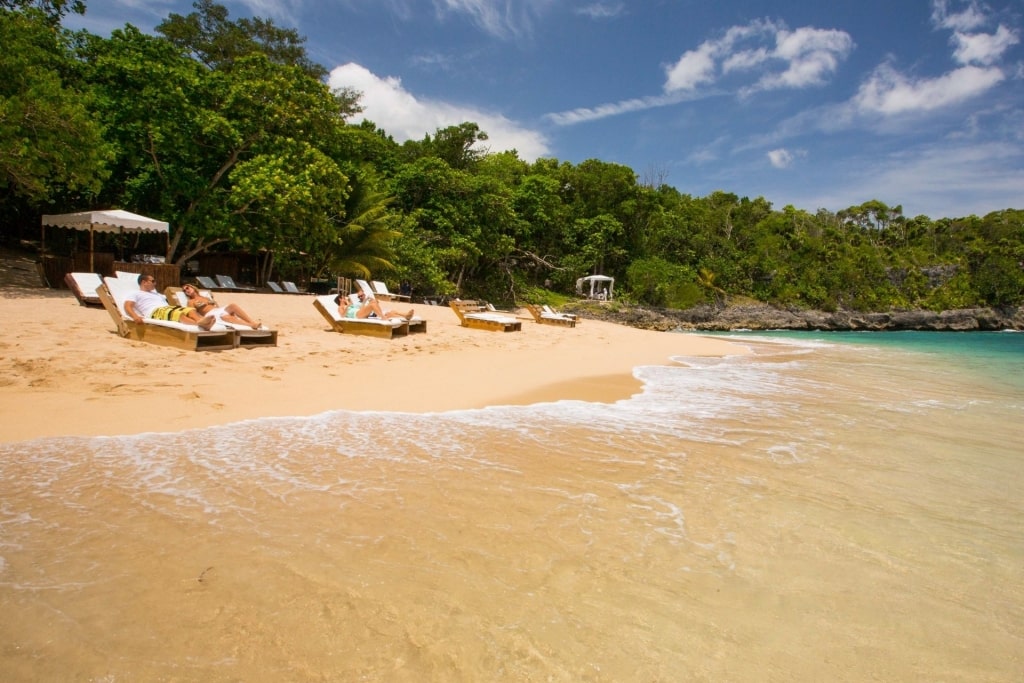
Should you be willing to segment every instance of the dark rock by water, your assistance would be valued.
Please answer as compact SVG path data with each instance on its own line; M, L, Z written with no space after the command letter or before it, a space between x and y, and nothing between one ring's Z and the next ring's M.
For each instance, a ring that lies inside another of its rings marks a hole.
M742 329L757 330L874 331L897 330L964 331L1024 330L1024 309L1016 307L1002 309L980 308L935 312L924 310L895 311L870 313L851 311L826 312L817 310L783 309L756 303L721 307L703 306L682 310L641 307L617 302L579 302L559 307L564 312L575 313L582 317L610 321L639 328L663 331L683 330L725 331Z

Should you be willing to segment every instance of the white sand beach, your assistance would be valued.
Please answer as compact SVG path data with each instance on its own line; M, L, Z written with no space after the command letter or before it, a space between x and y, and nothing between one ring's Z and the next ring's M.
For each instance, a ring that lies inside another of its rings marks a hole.
M0 439L7 442L50 436L90 436L172 431L271 416L305 416L336 409L375 411L432 412L573 398L608 402L627 397L641 388L631 373L636 366L669 363L672 355L720 355L743 352L742 347L711 338L644 331L598 321L584 321L574 329L538 324L523 310L521 332L499 333L461 327L455 313L446 306L415 305L417 313L428 321L428 333L387 340L333 333L312 304L313 296L242 293L219 294L220 303L234 302L280 333L277 347L211 352L188 352L118 337L111 316L102 308L82 307L68 290L41 289L28 263L7 260L5 281L0 281L0 315L15 330L0 342L3 384L0 388L0 409L4 416Z

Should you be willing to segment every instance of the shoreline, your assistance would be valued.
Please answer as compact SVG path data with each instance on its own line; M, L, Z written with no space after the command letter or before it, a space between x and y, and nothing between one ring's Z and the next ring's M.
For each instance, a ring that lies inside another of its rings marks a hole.
M0 359L4 379L0 384L0 411L5 415L0 440L6 443L49 437L122 435L204 428L257 418L310 416L333 410L429 413L572 399L607 403L640 393L643 384L633 376L634 367L672 364L671 356L720 356L747 353L742 345L714 338L642 330L614 323L587 319L575 328L541 325L525 315L521 332L499 333L460 327L455 313L446 306L416 305L417 314L429 321L427 333L387 340L331 332L312 304L313 297L255 293L227 293L217 296L221 303L235 302L279 332L278 346L215 352L188 352L120 338L104 308L81 307L69 291L7 285L0 288L0 317L16 323L12 332L0 342Z

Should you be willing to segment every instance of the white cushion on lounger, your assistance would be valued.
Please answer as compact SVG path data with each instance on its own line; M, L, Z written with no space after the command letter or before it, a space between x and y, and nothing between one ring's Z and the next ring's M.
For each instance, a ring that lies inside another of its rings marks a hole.
M97 296L96 290L102 285L102 280L98 274L90 272L72 272L68 274L75 282L83 296L93 298Z
M494 313L484 313L466 313L464 317L481 320L488 320L503 323L513 323L517 322L516 318Z

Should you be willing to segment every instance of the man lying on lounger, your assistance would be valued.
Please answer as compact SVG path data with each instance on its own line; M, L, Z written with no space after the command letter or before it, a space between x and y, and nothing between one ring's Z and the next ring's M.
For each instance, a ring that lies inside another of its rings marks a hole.
M138 279L140 289L131 296L127 298L124 305L126 313L137 323L142 323L145 318L171 321L199 326L202 330L209 330L216 322L216 317L212 315L202 316L198 314L194 308L182 307L169 305L165 296L155 291L155 278L149 275L141 274Z

